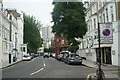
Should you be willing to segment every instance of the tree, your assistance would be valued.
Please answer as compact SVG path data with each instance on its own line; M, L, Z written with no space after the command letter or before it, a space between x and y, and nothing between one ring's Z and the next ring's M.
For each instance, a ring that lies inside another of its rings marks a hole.
M57 35L64 34L67 38L70 45L71 43L75 46L78 46L79 43L74 39L77 38L83 38L83 34L84 36L87 31L87 28L85 20L85 8L83 7L83 3L81 2L63 2L61 3L57 2L53 2L54 8L52 14L51 12L52 16L52 22L54 22L54 25L52 27L52 32L56 34Z
M32 16L31 16L24 14L23 18L24 16L24 43L27 43L28 45L28 52L31 53L32 52L36 53L37 52L37 48L41 47L43 42L43 41L40 34L40 30L41 24Z

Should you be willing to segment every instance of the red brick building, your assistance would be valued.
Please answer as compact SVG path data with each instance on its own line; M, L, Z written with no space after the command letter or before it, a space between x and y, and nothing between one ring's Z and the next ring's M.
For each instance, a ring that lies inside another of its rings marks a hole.
M62 34L60 35L62 36L56 36L55 34L54 41L54 52L58 54L59 52L63 50L67 50L68 44L67 38Z

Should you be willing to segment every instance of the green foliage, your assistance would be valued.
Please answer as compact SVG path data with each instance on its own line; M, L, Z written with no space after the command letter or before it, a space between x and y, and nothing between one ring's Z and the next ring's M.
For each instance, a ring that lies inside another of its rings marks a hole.
M73 43L71 44L78 46L79 43L76 40L75 42L75 38L83 38L83 34L84 36L87 31L87 28L85 20L85 8L83 7L83 3L81 2L61 2L63 3L57 2L55 2L53 3L54 7L52 14L51 12L52 16L52 20L54 23L54 25L52 27L52 32L56 34L57 35L63 34L67 37L69 44Z
M49 48L44 48L44 52L50 52L51 53L53 48L51 47Z
M24 15L24 43L27 43L28 45L28 52L36 52L37 50L37 48L41 47L43 42L42 37L41 39L40 31L39 31L41 27L41 25L33 16L29 16L25 14Z

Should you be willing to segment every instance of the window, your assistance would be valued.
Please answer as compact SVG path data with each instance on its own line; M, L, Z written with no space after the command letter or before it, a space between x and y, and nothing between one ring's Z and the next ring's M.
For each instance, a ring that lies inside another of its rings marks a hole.
M21 47L21 51L23 52L27 51L25 49L25 47Z
M6 41L5 44L5 48L7 51L8 46Z
M10 14L9 19L12 20L12 15L11 16Z
M0 23L0 35L0 37L2 32L1 31L2 31L2 27Z
M94 17L94 29L96 29L96 19Z
M90 25L91 23L90 27L90 31L92 31L92 20L89 21L91 21Z
M105 24L105 14L103 14L103 21Z
M23 52L25 52L25 47L23 47Z
M111 13L111 20L113 23L114 19L113 8L113 6L110 7Z
M108 9L106 7L106 19L108 23Z
M101 14L99 18L101 23L102 23L102 17Z
M103 8L102 7L102 2L99 1L99 9Z
M62 39L61 44L64 45L64 40L63 41Z

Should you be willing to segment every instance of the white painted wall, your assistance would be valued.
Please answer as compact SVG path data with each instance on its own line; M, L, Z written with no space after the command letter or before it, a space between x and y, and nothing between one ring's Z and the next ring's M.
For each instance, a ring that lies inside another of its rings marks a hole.
M114 29L113 34L113 41L111 53L112 55L112 64L114 65L118 65L118 22L114 22L113 25ZM115 54L114 55L114 53L115 53Z
M10 50L9 45L9 30L10 30L8 17L6 16L7 12L6 11L2 11L2 18L1 16L2 20L1 22L3 26L2 27L2 56L1 54L2 58L2 67L8 65L9 60L8 56L9 58L8 54L9 56L9 48Z
M0 69L2 66L2 37L1 32L2 34L1 29L2 27L0 23Z
M9 54L11 54L11 64L15 63L13 62L13 58L15 55L15 51L12 50L15 49L15 43L17 40L17 44L16 48L18 49L18 53L16 54L17 58L17 61L15 62L22 60L22 53L20 51L21 44L23 44L23 15L22 18L18 18L18 21L16 20L12 14L9 15L12 15L12 35L11 33L12 40L10 43L9 38L10 32L9 34L10 28L9 24L10 26L10 24L8 19L6 15L1 15L5 17L2 17L2 21L1 21L4 26L3 30L2 31L2 35L3 33L2 38L2 42L0 42L4 45L2 45L3 49L2 47L3 54L2 52L3 55L3 58L2 67L8 66L9 64ZM7 40L3 39L6 38L7 38ZM7 44L7 49L6 46L6 42ZM14 38L17 37L17 39ZM18 34L15 34L16 33Z
M18 28L18 58L17 56L18 60L18 61L22 60L22 55L23 55L21 51L21 46L23 43L23 27L24 29L23 24L24 26L23 22L24 24L23 19L22 13L21 15L22 16L17 18Z
M103 19L103 17L104 19L103 14L105 15L105 23L109 22L113 22L113 30L114 28L113 37L113 43L111 49L112 64L114 65L118 65L119 62L120 62L120 49L119 45L120 45L119 41L120 39L118 39L120 36L120 28L119 28L120 26L118 27L119 24L117 23L120 23L120 22L117 22L116 19L116 14L115 3L110 3L104 7L103 11L99 13L99 17L100 19L100 16L102 17L101 21L99 20L101 19L98 20L102 23L104 22ZM84 37L84 50L82 47L83 44L81 42L79 52L81 52L81 53L84 57L83 53L87 53L88 51L88 49L86 49L86 46L89 46L88 43L87 44L85 40L89 39L89 36L92 36L94 38L95 34L96 35L95 31L96 32L98 25L97 16L95 15L92 15L91 17L90 12L89 10L86 17L86 20L88 24L88 31ZM92 61L96 61L96 54L95 49L91 49L90 51L92 52L92 56L90 55L88 56L87 54L86 58ZM92 9L92 14L94 14L96 12L95 9L95 4L94 4L91 9ZM106 9L108 9L108 20L107 22L106 15ZM94 44L98 44L98 43L97 39L94 39L94 43ZM96 31L95 28L94 23L94 19L96 19ZM113 12L113 17L114 21L112 21L111 13L112 14ZM101 4L101 7L98 6L99 9L103 7L103 4ZM115 51L115 55L112 54L112 51ZM118 63L118 58L119 60L119 61ZM119 55L119 58L118 57Z
M2 66L2 50L1 39L0 40L0 69Z
M0 9L0 68L2 68L2 22L1 24L2 20L1 11Z
M117 23L119 23L118 26L118 64L120 67L120 21Z

